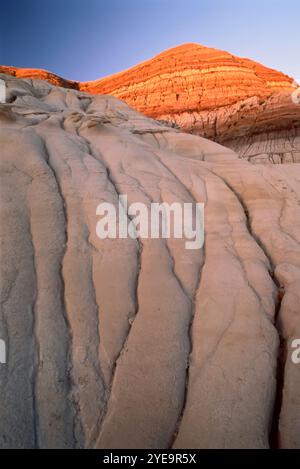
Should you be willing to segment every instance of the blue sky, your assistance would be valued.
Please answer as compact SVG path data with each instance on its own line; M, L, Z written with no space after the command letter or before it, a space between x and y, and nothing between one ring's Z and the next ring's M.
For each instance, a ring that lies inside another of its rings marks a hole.
M0 0L0 64L24 67L45 68L65 77L80 80L92 80L127 68L158 53L167 48L187 42L194 42L226 50L240 56L248 57L300 79L300 28L299 24L300 12L300 0L17 0Z

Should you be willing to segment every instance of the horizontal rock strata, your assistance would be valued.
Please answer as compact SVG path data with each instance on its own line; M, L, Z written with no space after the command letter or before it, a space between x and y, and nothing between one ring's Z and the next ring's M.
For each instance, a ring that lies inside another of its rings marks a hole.
M292 78L249 59L240 58L224 51L195 44L184 44L162 53L125 71L98 80L86 82L77 82L66 80L48 72L30 69L19 69L12 67L0 67L0 71L20 77L39 78L47 80L52 84L94 93L112 95L124 101L130 106L147 116L179 125L182 130L212 139L237 151L241 157L245 157L255 163L283 163L300 162L300 102L299 89Z

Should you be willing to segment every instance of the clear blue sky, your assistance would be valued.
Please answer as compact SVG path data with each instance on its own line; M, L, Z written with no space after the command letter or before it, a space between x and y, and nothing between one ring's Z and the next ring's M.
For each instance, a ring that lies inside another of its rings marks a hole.
M80 80L92 80L127 68L158 53L167 48L187 42L195 42L226 50L240 56L248 57L300 79L300 0L17 0L0 0L0 64L24 67L45 68L65 77Z

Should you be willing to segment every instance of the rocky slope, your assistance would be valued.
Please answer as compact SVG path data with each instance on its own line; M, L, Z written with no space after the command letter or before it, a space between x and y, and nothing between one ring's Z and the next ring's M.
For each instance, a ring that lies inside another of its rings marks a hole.
M132 107L148 116L177 123L183 130L212 139L236 150L243 157L256 162L291 162L300 161L300 106L299 99L294 103L291 96L297 88L292 79L280 72L270 69L252 60L240 58L221 50L206 47L196 44L186 44L168 50L149 60L127 70L100 80L82 83L67 81L47 72L34 71L27 69L2 68L2 72L15 74L20 77L37 77L46 79L52 83L98 94L108 94L123 100Z
M6 82L8 102L0 105L1 185L1 305L0 336L8 346L8 362L0 365L0 447L193 448L294 448L300 446L300 366L291 362L291 340L300 337L300 165L251 165L226 148L202 138L182 133L143 116L113 97L99 96L56 87L40 80L23 80L1 75ZM118 204L118 194L128 194L129 202L205 202L205 244L201 250L186 250L182 239L131 239L101 240L96 235L96 206L103 201Z
M79 89L79 82L65 79L51 72L46 71L46 70L30 68L20 68L9 66L0 66L0 72L9 75L14 76L17 78L25 78L45 80L55 86L59 86L72 89Z

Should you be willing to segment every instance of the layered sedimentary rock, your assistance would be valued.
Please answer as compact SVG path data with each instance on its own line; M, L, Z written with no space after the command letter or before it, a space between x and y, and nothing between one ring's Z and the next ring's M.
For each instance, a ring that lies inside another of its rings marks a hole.
M12 73L20 77L37 77L46 79L53 84L75 88L92 93L112 95L124 101L132 107L148 116L178 124L183 130L212 139L236 150L243 157L256 162L291 162L300 161L300 102L299 93L293 79L280 72L271 69L251 60L237 57L227 52L194 44L185 44L166 51L149 60L127 70L99 80L81 83L66 81L46 72L33 71L26 69L14 69L5 67L1 70L6 73Z
M295 94L296 86L292 78L248 59L239 58L226 52L196 44L186 44L169 50L151 59L128 70L94 82L81 83L80 88L90 92L114 95L147 116L176 123L181 129L213 140L235 149L241 156L256 162L289 162L300 161L300 102Z
M1 184L1 304L0 337L7 345L7 364L0 364L0 447L165 448L266 448L270 446L292 448L300 446L300 366L291 362L291 340L300 337L300 165L250 165L230 150L203 138L183 133L141 115L119 100L56 87L38 80L24 80L1 75L7 85L7 103L0 106ZM109 202L117 207L119 194L127 194L129 203L142 202L148 206L153 202L201 202L205 204L205 241L202 249L186 250L185 239L100 239L96 234L98 203Z
M0 73L2 73L20 78L25 78L45 80L55 86L59 86L67 88L75 89L79 89L79 82L65 79L51 72L46 71L46 70L30 68L19 68L11 66L0 66Z

